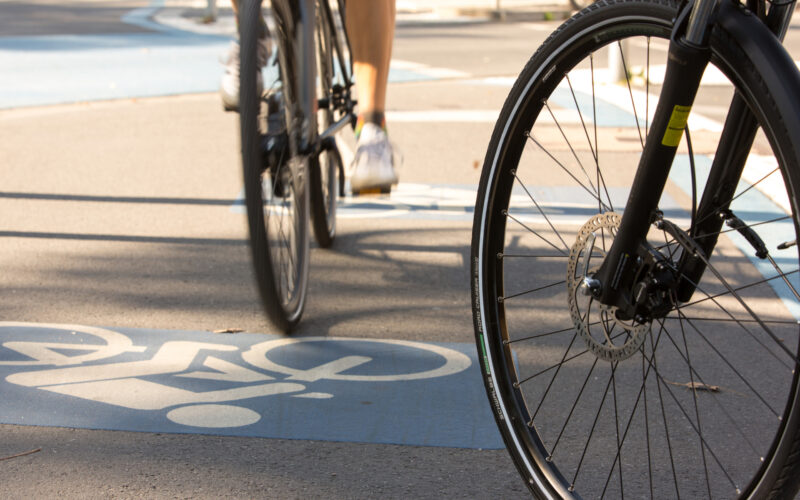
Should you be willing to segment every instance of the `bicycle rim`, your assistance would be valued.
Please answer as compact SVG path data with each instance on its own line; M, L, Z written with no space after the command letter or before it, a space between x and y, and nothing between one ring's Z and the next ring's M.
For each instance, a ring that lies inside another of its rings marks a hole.
M473 291L476 332L487 389L505 443L532 492L539 496L600 498L731 497L750 494L759 480L782 469L785 458L774 451L779 443L795 439L797 430L785 425L785 418L798 407L797 374L792 371L798 348L798 248L777 249L797 236L789 195L794 179L784 180L778 161L787 137L758 134L730 209L766 243L773 261L755 258L753 246L738 232L725 227L693 299L644 326L620 320L578 292L582 276L598 266L615 235L658 96L658 73L666 62L666 47L676 7L669 2L610 0L577 15L546 42L524 70L502 112L489 149L479 191L473 238ZM691 155L684 137L660 206L666 220L686 233L692 225L694 199L702 192L724 119L698 104L689 123ZM763 89L733 70L738 54L717 40L713 43L715 68L707 71L699 102L708 102L705 89L731 97L735 83L750 104ZM654 227L648 235L650 251L675 264L692 246L669 232ZM608 72L608 51L619 54L622 80ZM781 165L785 172L799 165Z
M304 307L307 288L309 255L307 170L308 158L297 154L296 135L291 111L295 108L293 87L284 83L294 81L294 68L285 38L284 17L276 10L273 43L278 53L263 69L258 67L256 59L258 39L265 23L262 15L260 2L243 2L240 9L241 56L240 93L240 112L246 203L255 276L265 310L271 321L287 333L299 322ZM261 93L256 79L259 72L263 83Z

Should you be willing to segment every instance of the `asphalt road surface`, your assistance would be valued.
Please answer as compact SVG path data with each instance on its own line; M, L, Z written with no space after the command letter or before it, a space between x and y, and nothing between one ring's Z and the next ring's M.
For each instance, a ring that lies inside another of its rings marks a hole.
M0 415L0 459L0 488L2 497L518 498L528 494L495 431L474 361L468 275L472 203L493 124L514 77L557 22L498 23L401 17L396 35L388 117L390 136L402 153L401 184L390 200L344 199L334 249L312 249L308 305L296 336L305 352L259 371L236 356L279 338L260 308L252 277L244 216L239 203L242 189L236 115L223 113L215 91L230 27L182 29L195 21L182 9L154 9L145 1L87 2L0 2L0 67L14 68L0 83L0 264L3 294L0 303L0 371L5 402ZM198 402L245 426L254 413L273 416L281 429L247 433L197 423L204 416L186 409ZM360 343L369 344L366 384L339 377L345 370L320 372L326 362L352 358ZM98 334L124 356L107 365L91 360L113 375L94 376L74 365L78 356L95 353ZM145 366L174 345L204 352L190 374L171 365ZM281 393L280 399L263 393L257 408L217 403L238 400L226 382ZM392 361L398 351L422 372L446 365L455 368L414 385ZM31 359L56 367L45 375L72 377L59 388L26 373ZM345 338L342 357L327 359L317 352L318 338ZM725 113L717 95L702 97L703 113L713 118ZM178 373L218 386L172 385L161 378ZM790 30L787 46L797 47L795 30ZM121 397L125 386L142 397ZM228 329L240 332L228 335L209 333Z

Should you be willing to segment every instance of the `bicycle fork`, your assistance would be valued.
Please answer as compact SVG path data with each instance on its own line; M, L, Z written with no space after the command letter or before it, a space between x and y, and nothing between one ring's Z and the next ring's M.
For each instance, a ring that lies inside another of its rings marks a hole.
M705 69L709 61L708 25L720 5L714 0L699 0L690 8L684 8L678 16L671 40L666 74L659 101L617 234L607 255L596 274L585 278L581 287L584 292L607 306L615 307L619 318L624 320L633 319L641 323L663 316L675 306L674 302L686 303L690 300L706 268L706 258L713 250L724 222L743 235L756 251L757 257L766 258L767 250L757 234L738 219L729 208L759 125L739 94L733 98L702 198L693 215L688 235L668 221L661 220L658 204L663 191ZM678 263L670 270L662 257L645 243L648 230L653 222L668 233L684 248ZM772 6L765 22L780 39L786 31L792 11L785 6Z
M757 120L747 107L743 98L737 92L733 98L714 157L704 193L693 219L690 235L698 246L699 251L705 256L710 255L714 248L724 222L737 231L752 245L758 258L766 259L768 252L761 238L733 214L729 208L755 138L758 127ZM689 301L706 267L705 262L697 255L684 254L678 266L681 271L682 279L677 290L677 301L684 303ZM784 5L772 6L765 22L772 32L781 40L790 21L791 10Z
M665 79L659 100L617 234L607 255L597 273L584 279L582 289L603 304L616 307L620 319L635 319L645 323L645 316L650 316L643 306L645 284L639 285L644 267L661 266L646 249L645 241L650 225L659 218L658 205L687 122L703 74L710 58L710 52L706 38L706 30L698 30L697 26L706 26L716 0L698 0L691 11L693 17L687 21L690 10L684 9L676 21L676 26L688 26L688 30L675 29L671 38Z

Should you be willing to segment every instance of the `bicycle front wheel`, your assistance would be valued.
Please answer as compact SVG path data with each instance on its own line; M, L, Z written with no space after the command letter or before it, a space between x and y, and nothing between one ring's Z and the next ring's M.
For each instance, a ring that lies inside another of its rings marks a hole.
M307 187L308 157L299 153L295 115L296 104L294 55L285 25L291 13L279 11L277 2L273 2L274 36L271 45L277 48L277 56L265 62L261 54L268 32L260 1L243 1L240 5L240 123L246 206L254 271L262 303L270 320L284 332L289 332L299 321L304 308L308 281L309 247L309 199Z
M604 0L568 20L536 52L516 82L498 120L487 155L478 194L472 241L473 308L477 342L487 392L507 448L533 494L546 498L638 498L763 497L779 493L791 496L796 490L800 449L797 359L800 310L796 215L791 196L797 191L799 166L790 135L781 124L781 111L743 49L716 27L711 40L712 58L659 207L665 220L648 234L647 251L662 270L677 270L682 255L693 252L692 228L696 226L696 200L706 184L728 108L715 104L738 94L753 112L760 126L733 200L719 200L742 224L722 232L692 299L682 304L669 295L662 298L663 314L646 321L626 321L580 292L581 279L597 269L617 232L658 98L677 3L661 0ZM761 259L745 235L762 239L770 255ZM659 276L681 279L671 271Z

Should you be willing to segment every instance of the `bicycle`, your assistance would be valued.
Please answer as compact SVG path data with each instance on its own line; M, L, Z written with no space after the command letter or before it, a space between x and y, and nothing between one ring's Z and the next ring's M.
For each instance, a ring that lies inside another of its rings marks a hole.
M334 135L347 125L355 126L354 101L351 97L353 82L349 46L343 20L344 0L339 0L336 12L327 0L272 0L267 16L259 0L241 2L239 17L241 51L240 92L240 125L246 201L252 258L260 296L268 317L287 334L297 325L304 310L308 281L309 249L309 216L319 247L329 248L335 239L337 198L344 190L344 170ZM272 58L262 70L258 63L258 45L268 36L274 47Z
M506 447L532 494L541 498L793 497L800 486L800 429L798 249L798 190L800 186L800 74L780 42L788 27L795 2L748 1L746 6L730 0L601 0L571 17L538 48L513 86L497 121L485 159L476 202L472 242L472 292L475 335L487 394ZM730 101L723 124L706 115L721 91ZM621 62L606 69L607 58Z

